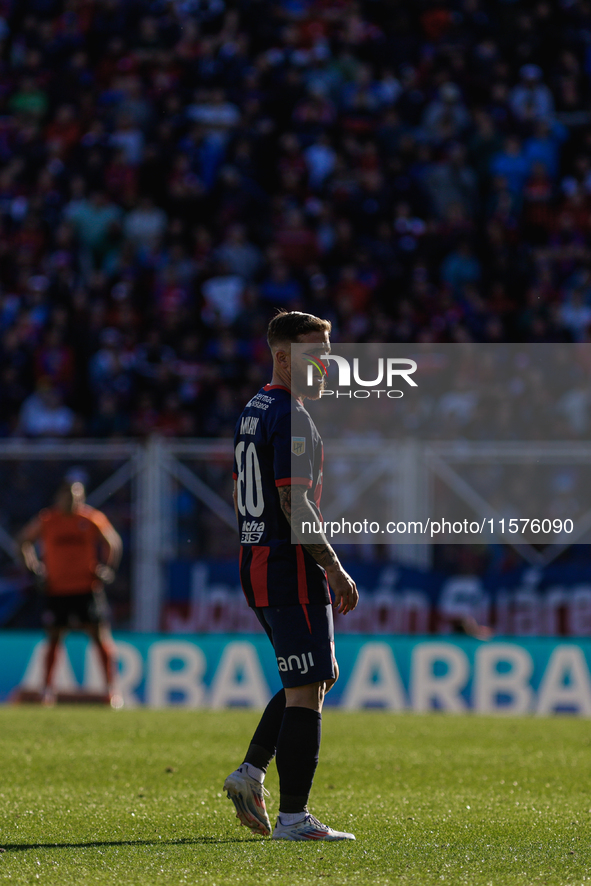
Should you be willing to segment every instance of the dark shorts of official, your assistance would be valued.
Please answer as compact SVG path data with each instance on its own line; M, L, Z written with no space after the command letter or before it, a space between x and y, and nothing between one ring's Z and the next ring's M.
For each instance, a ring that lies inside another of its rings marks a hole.
M43 624L47 628L64 628L77 629L87 625L99 625L108 621L109 615L109 609L104 589L77 594L57 595L47 595L44 600Z
M309 604L304 606L299 604L277 607L255 607L254 612L273 645L282 682L284 688L293 688L313 683L334 679L335 675L334 640L334 628L332 608L330 604Z

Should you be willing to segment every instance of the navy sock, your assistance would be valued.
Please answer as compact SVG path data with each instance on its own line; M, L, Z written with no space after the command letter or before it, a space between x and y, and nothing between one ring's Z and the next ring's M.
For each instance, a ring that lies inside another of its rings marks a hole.
M282 688L269 702L263 714L255 732L245 758L246 762L266 772L269 764L275 755L278 738L285 710L285 693Z
M306 807L318 761L321 735L321 713L308 708L298 707L286 707L277 743L277 767L280 783L280 812L293 813L303 811Z

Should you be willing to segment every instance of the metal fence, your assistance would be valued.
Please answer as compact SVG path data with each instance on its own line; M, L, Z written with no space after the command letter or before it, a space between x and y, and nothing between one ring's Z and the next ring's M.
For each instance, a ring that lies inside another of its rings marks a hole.
M154 437L146 441L47 441L11 440L0 442L0 573L14 572L18 558L13 538L17 530L40 508L48 505L61 478L75 466L86 472L89 503L104 510L124 537L126 556L114 595L122 613L119 623L141 633L159 630L166 579L165 565L172 560L237 556L237 538L231 498L232 440L182 440ZM323 510L332 519L358 510L366 497L382 496L391 510L409 520L424 520L460 501L483 519L498 513L479 480L486 468L524 470L534 465L559 472L585 471L591 464L591 444L553 442L524 444L483 442L437 443L327 440L326 445L326 487ZM570 544L588 540L591 530L591 510L579 503L575 531L544 547L526 542L520 536L501 538L495 528L484 541L507 541L533 566L549 563ZM404 542L389 546L387 555L401 563L428 568L431 561L431 541L414 544Z

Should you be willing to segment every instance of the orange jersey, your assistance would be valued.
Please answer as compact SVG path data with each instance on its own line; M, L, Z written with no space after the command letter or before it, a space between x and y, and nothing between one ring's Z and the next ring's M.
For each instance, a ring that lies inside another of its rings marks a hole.
M40 538L43 546L43 558L46 569L47 579L46 591L49 595L85 593L95 588L99 583L95 573L99 560L98 555L103 533L113 528L103 513L87 505L81 505L72 514L64 513L55 508L46 509L40 512L41 530Z

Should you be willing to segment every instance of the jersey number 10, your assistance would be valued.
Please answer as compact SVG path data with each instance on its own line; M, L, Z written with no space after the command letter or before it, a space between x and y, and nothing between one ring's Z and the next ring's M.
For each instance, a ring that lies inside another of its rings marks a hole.
M245 442L241 441L236 447L235 456L238 469L237 484L237 498L238 510L243 517L248 513L251 517L258 517L263 513L264 505L260 467L254 442L250 442L247 448Z

